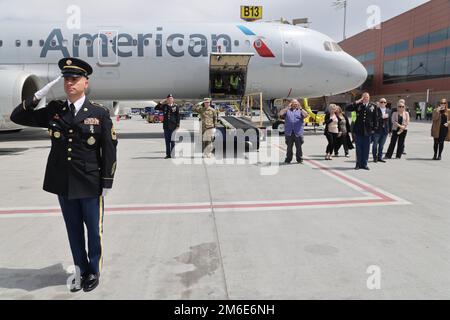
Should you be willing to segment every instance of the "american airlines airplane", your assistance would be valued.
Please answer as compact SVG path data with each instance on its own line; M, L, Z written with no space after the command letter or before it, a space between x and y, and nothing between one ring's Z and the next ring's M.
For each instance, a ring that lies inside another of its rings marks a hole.
M199 99L208 96L215 98L228 98L249 93L262 92L265 101L286 97L316 97L346 92L360 86L367 79L367 71L358 61L345 52L329 37L316 31L303 27L270 22L244 23L174 23L166 24L140 23L112 26L84 25L82 29L68 29L65 25L45 24L29 24L9 22L0 22L0 84L0 130L13 130L18 128L9 119L12 109L26 97L34 94L37 90L60 74L57 62L64 57L78 57L90 63L95 70L91 78L89 97L93 100L144 100L157 99L172 93L176 98ZM233 92L225 87L218 88L214 85L217 79L226 79L232 74L239 77L239 89ZM60 99L64 97L63 85L56 85L46 99Z

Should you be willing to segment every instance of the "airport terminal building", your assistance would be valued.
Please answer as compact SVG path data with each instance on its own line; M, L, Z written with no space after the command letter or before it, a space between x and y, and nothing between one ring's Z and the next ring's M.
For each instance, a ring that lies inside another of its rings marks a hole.
M362 62L368 71L368 79L361 89L370 92L375 100L382 95L394 104L400 97L406 99L408 105L412 106L417 102L429 102L435 105L438 100L442 97L450 98L450 0L432 0L424 4L387 21L381 24L381 29L366 30L340 43L344 50ZM345 99L351 98L342 96Z

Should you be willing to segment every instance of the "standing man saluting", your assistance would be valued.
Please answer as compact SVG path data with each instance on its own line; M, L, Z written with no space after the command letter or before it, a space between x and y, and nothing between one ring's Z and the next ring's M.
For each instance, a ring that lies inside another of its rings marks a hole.
M170 159L172 156L172 152L175 146L175 143L172 139L172 134L179 128L180 124L180 114L178 105L174 104L174 99L172 94L169 94L166 99L160 102L156 105L155 109L163 112L164 116L163 125L164 133L166 148L166 155L165 159Z
M293 99L287 108L281 110L279 114L281 118L285 120L285 139L287 146L287 155L285 161L287 164L291 163L293 156L293 147L295 143L296 149L296 157L297 163L303 163L303 155L302 146L304 142L304 119L307 118L308 114L301 106L298 100Z
M378 129L377 114L377 106L370 102L370 96L367 92L362 95L362 98L351 105L347 106L346 110L350 112L356 111L356 118L353 130L355 138L356 150L356 165L355 170L364 169L369 171L368 163L370 148L370 137Z
M199 113L202 125L202 149L204 158L211 158L214 147L215 129L217 125L218 119L217 111L211 106L211 98L205 98L201 104L194 107L193 111Z
M58 195L59 201L64 219L74 262L80 273L72 283L71 292L76 292L82 289L86 292L91 291L98 286L103 260L103 251L102 236L103 232L104 196L112 187L116 166L116 158L117 136L108 111L101 107L93 104L86 98L85 93L89 85L88 76L93 73L91 66L82 60L74 58L65 58L58 62L64 81L64 88L68 101L51 101L46 108L34 110L55 84L60 80L61 76L28 98L13 111L10 120L21 125L48 128L52 144L47 164L44 183L44 190ZM87 228L88 242L88 253L85 247L85 235L84 224Z

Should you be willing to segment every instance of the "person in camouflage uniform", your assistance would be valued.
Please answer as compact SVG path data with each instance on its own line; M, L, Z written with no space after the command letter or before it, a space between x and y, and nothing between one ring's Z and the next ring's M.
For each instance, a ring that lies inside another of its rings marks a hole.
M218 116L216 110L211 107L211 99L205 98L202 104L195 107L194 110L195 112L199 113L202 124L202 148L204 157L210 158L213 150L213 146L216 124L217 126L217 120Z

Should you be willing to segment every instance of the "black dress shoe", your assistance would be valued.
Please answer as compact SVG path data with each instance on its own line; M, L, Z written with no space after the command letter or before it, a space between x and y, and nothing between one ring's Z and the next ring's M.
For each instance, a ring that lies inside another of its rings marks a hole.
M170 159L171 157L172 156L167 156L163 159Z
M362 169L367 170L369 171L371 169L367 166Z
M378 161L378 159L374 159L374 163L377 163Z
M386 161L382 159L379 159L378 162L385 163L386 163Z
M81 276L78 283L77 279L75 279L72 281L72 285L70 289L70 292L74 293L79 291L83 289L86 278L87 277Z
M435 154L434 157L433 156L432 160L437 160L437 156Z
M359 170L361 168L359 166L355 166L355 170Z
M85 292L89 292L93 290L98 286L99 282L99 277L101 277L97 274L91 274L87 276L83 286L83 291Z
M297 163L302 164L303 163L303 159L299 158L301 159L297 159Z
M439 157L436 159L440 161L441 160L441 156L437 156Z

